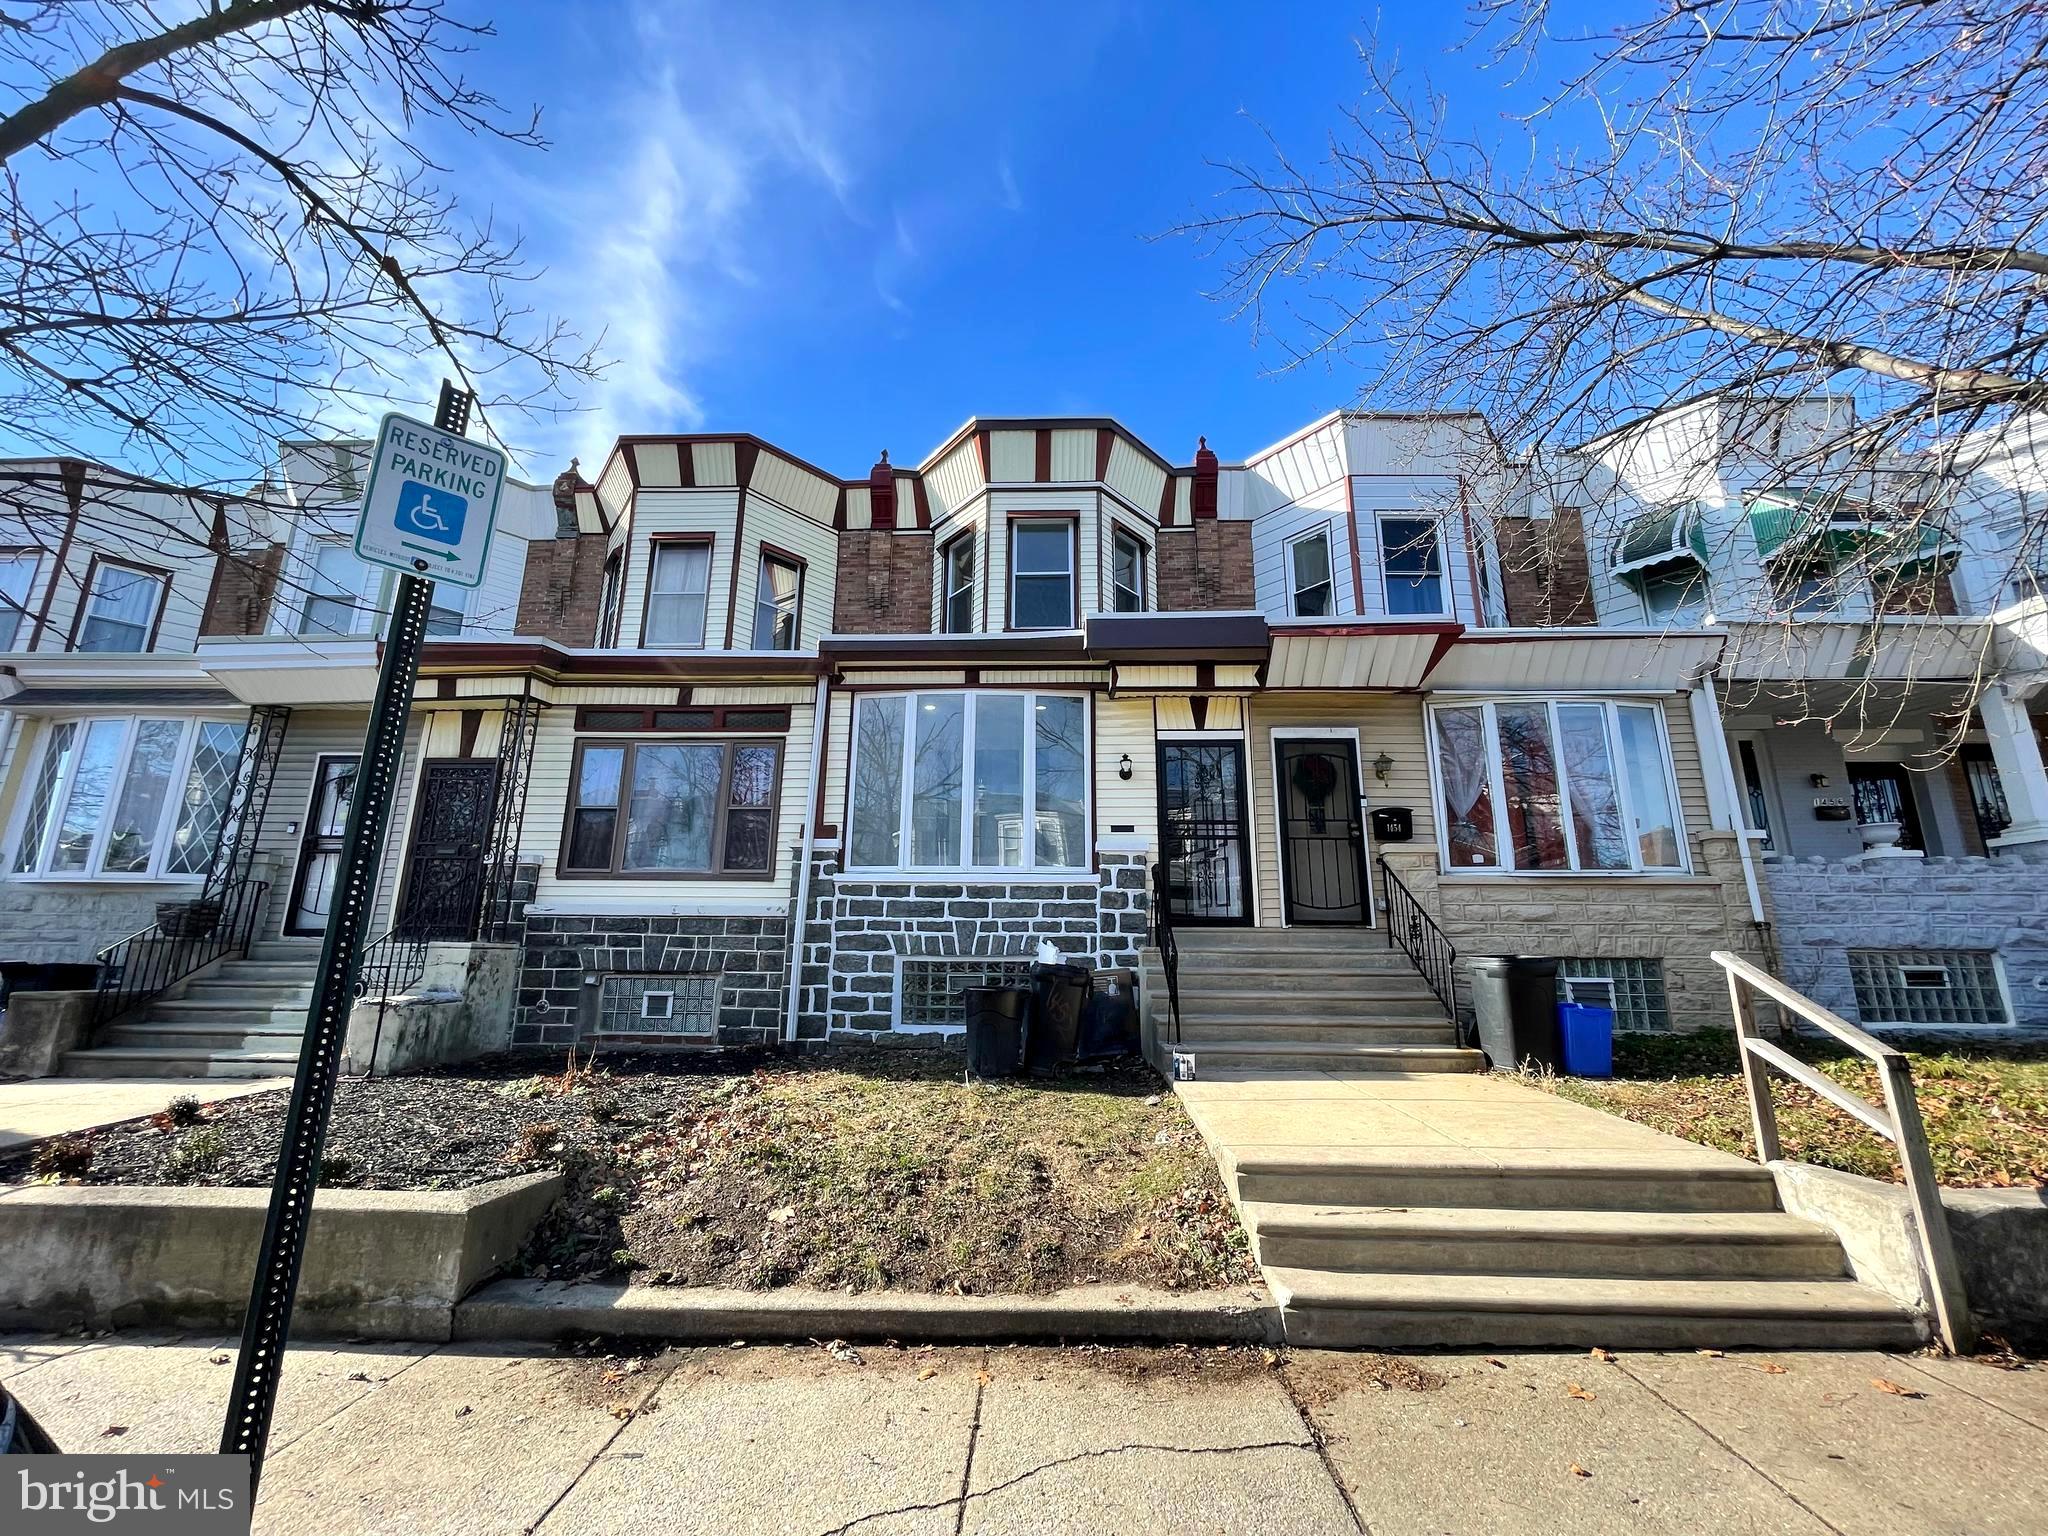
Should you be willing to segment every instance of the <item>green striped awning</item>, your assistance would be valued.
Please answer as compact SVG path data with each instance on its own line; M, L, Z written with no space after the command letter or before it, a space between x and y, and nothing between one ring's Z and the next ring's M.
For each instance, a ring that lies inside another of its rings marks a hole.
M1747 518L1761 556L1767 560L1782 555L1849 557L1860 554L1890 562L1926 559L1954 550L1954 536L1929 514L1915 511L1906 515L1835 490L1815 487L1780 487L1750 497ZM1898 544L1896 553L1884 546Z
M1687 504L1648 511L1633 520L1624 528L1616 546L1613 573L1624 576L1677 562L1692 562L1703 567L1708 563L1705 531L1696 505Z

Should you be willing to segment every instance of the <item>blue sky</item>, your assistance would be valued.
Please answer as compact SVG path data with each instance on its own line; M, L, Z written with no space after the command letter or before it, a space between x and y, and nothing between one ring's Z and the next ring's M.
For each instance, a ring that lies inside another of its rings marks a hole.
M1339 6L1124 3L1069 6L850 6L531 0L496 8L500 38L483 46L470 71L509 103L540 101L553 149L539 155L498 146L464 156L467 205L516 222L551 269L536 298L591 333L603 328L615 366L575 421L526 433L529 474L549 473L572 450L592 466L616 432L751 430L838 474L861 474L881 447L914 463L970 414L1103 413L1116 415L1176 461L1187 461L1201 432L1228 459L1259 448L1356 395L1359 376L1317 368L1274 377L1278 354L1254 349L1248 328L1203 294L1221 275L1187 239L1148 240L1209 207L1225 179L1207 161L1261 155L1263 124L1297 152L1318 145L1363 83L1353 44L1369 30L1452 93L1468 126L1498 119L1500 88L1471 55L1446 55L1465 27L1457 5L1396 7L1380 18Z

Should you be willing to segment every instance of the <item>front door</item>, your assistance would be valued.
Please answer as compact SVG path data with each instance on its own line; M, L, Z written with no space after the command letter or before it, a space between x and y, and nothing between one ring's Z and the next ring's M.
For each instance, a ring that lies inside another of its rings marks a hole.
M1889 821L1900 822L1902 829L1898 847L1925 852L1925 843L1915 797L1907 770L1900 764L1870 763L1853 763L1847 766L1858 824Z
M430 759L424 766L398 926L407 937L465 940L474 937L485 849L495 798L498 765L491 759Z
M1160 743L1159 750L1161 842L1166 873L1168 910L1175 925L1242 924L1250 920L1246 779L1242 743L1235 741Z
M1283 894L1289 924L1368 924L1372 921L1356 743L1348 739L1283 739L1275 740Z
M360 760L354 756L322 756L316 761L314 779L284 931L293 936L322 935L326 930L337 876L345 846L345 832Z

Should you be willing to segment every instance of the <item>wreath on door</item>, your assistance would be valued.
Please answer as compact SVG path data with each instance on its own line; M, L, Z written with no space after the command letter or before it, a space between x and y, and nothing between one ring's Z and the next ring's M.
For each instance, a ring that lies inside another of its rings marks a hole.
M1327 799L1338 783L1338 769L1329 757L1320 753L1312 753L1296 759L1293 777L1294 785L1306 799L1313 803L1319 803Z

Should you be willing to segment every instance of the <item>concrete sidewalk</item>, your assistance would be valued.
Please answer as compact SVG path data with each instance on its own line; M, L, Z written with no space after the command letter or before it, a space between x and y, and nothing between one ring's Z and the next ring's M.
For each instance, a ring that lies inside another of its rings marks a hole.
M2007 1373L1973 1363L1874 1354L1624 1355L1610 1364L1583 1354L1383 1356L1198 1349L866 1348L840 1358L817 1346L676 1349L635 1359L580 1358L458 1345L296 1350L288 1362L255 1529L268 1533L698 1533L1014 1533L1287 1532L1290 1536L1545 1533L2016 1533L2037 1531L2048 1500L2048 1369ZM0 1340L0 1375L68 1450L211 1451L232 1369L232 1340Z
M171 1098L188 1093L207 1103L220 1102L271 1089L291 1086L289 1076L268 1079L234 1080L201 1078L105 1079L46 1078L0 1084L0 1151L42 1138L148 1116L164 1110Z

